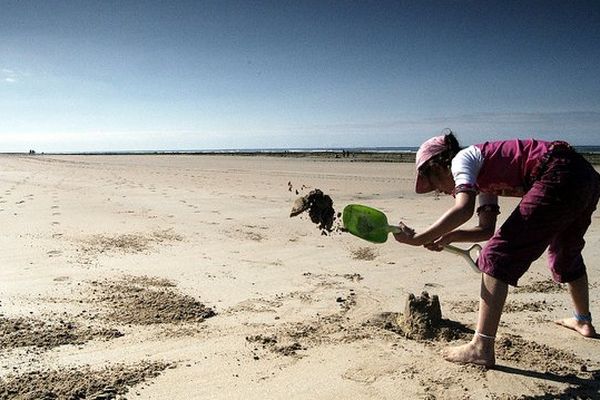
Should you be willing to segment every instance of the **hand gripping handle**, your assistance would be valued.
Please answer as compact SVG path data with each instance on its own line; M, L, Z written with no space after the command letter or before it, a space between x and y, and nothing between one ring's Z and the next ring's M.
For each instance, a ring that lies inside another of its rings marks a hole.
M474 272L479 274L481 272L478 267L475 261L479 255L479 253L482 249L481 245L475 243L470 247L466 250L452 245L447 245L443 247L444 250L462 257L466 260L469 265ZM397 226L388 226L388 231L394 233L398 233L403 232L401 228ZM475 249L475 252L472 256L472 254Z

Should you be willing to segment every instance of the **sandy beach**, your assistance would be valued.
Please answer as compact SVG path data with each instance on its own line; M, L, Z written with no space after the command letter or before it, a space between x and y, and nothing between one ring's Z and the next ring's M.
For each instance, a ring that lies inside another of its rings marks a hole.
M585 339L551 322L572 313L567 288L551 282L545 256L535 263L516 288L511 288L497 339L497 368L490 369L444 362L439 353L445 346L469 341L476 319L480 279L459 256L400 245L392 240L378 246L336 230L324 236L306 215L289 218L293 200L317 187L332 197L336 211L351 203L366 204L384 210L392 222L402 221L418 231L430 225L453 201L449 196L415 195L412 163L356 162L324 159L202 155L0 156L0 249L0 399L74 398L183 399L538 399L600 398L600 340ZM408 296L425 292L439 297L444 333L420 339L400 326ZM600 314L600 214L596 213L586 238L585 256L590 280L592 313ZM517 199L501 199L501 223L517 203Z

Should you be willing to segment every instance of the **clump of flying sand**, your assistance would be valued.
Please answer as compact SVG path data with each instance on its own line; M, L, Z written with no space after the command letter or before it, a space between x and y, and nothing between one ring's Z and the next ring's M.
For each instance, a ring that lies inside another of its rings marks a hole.
M332 198L328 195L323 193L320 189L313 189L307 194L296 199L290 213L290 217L295 217L307 211L311 220L321 231L322 235L326 235L330 234L334 231L343 231L340 225L336 223L341 215L334 210ZM291 190L291 183L287 183Z

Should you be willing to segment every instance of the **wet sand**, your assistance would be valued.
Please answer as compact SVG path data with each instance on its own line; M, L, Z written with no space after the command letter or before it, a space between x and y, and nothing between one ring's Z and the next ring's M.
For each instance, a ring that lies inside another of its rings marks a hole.
M586 340L551 322L571 314L566 287L552 283L543 258L536 262L517 288L510 291L497 342L497 368L492 370L444 362L439 354L443 347L468 341L476 318L479 278L460 257L393 243L374 245L335 229L324 236L307 215L289 216L294 200L316 188L331 196L338 212L348 203L363 203L385 211L392 223L401 220L418 231L434 221L452 202L451 197L413 194L413 164L345 159L216 155L0 156L0 217L2 221L0 287L0 398L65 398L77 394L90 398L187 399L341 399L442 399L597 398L600 394L600 340ZM408 296L424 292L438 297L442 314L440 334L413 335L404 323ZM600 302L600 215L596 213L589 231L584 255L589 271L593 314L598 314ZM501 222L517 203L515 199L501 199Z

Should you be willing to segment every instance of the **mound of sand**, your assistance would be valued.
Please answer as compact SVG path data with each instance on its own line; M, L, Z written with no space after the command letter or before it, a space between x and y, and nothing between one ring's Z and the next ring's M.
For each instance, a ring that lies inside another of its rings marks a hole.
M144 325L168 323L199 322L216 315L215 311L192 297L175 291L173 282L165 280L158 280L146 277L126 277L120 280L114 281L91 282L92 288L89 300L106 310L107 318L118 323Z
M73 368L58 370L48 370L34 371L16 375L12 374L0 379L0 399L38 400L69 399L81 399L110 400L127 393L131 387L158 376L170 364L144 362L135 365L118 365L107 367L101 370L94 370L88 367Z
M0 348L5 349L31 346L46 349L68 344L81 344L94 339L102 339L107 340L122 336L122 333L115 329L100 328L96 328L89 326L83 326L78 323L61 319L44 321L39 319L18 317L20 318L0 318Z

